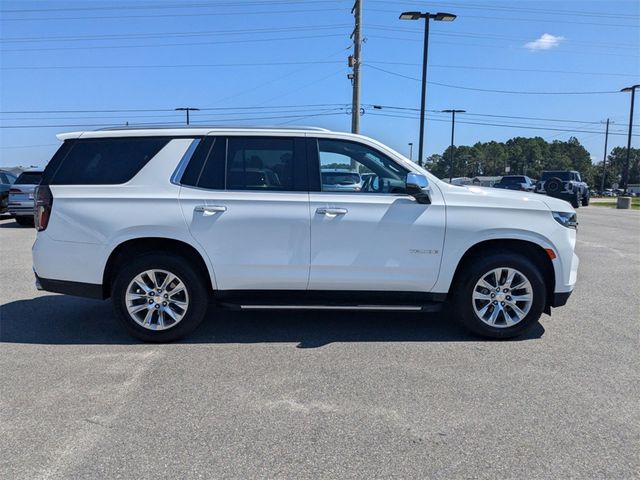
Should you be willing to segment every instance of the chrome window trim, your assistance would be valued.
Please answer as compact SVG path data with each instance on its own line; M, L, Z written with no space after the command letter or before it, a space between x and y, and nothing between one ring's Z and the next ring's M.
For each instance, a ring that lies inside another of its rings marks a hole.
M183 175L186 168L202 138L194 138L192 142L183 155L170 179L170 183L178 186L182 186L181 181Z

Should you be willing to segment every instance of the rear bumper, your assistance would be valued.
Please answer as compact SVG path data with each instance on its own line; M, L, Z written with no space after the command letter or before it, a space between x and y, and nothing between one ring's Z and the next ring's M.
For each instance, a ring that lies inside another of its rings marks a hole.
M41 278L34 271L35 279L35 285L38 290L75 296L98 299L104 299L103 285L85 283L51 279Z
M8 211L11 215L16 216L34 216L34 202L8 202Z

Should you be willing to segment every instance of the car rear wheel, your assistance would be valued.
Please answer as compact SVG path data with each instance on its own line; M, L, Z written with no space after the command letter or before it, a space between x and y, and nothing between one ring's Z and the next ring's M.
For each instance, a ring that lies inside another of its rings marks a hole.
M134 336L144 341L153 342L167 342L176 340L190 333L200 324L207 310L209 294L206 287L207 283L197 271L191 267L186 259L170 256L163 253L150 253L128 262L117 274L112 285L112 298L116 314L127 330Z
M588 206L590 202L590 196L587 192L582 198L582 206Z
M538 322L546 303L546 291L543 278L538 268L523 255L513 252L503 252L479 257L472 261L458 277L460 281L454 286L453 307L456 317L466 328L479 335L491 338L511 338L521 335Z

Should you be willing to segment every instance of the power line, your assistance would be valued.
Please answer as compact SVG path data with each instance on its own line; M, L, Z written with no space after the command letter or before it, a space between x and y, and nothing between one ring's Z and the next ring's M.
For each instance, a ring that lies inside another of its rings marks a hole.
M282 14L315 13L332 11L335 12L344 12L344 8L324 8L322 9L313 9L291 10L293 9L279 10L256 11L252 10L239 12L220 12L210 13L206 12L190 13L179 13L173 12L169 14L121 15L103 16L58 17L43 17L21 18L10 18L0 17L0 21L8 22L17 21L27 21L31 22L40 21L45 21L49 22L59 20L63 21L80 20L87 21L85 20L132 19L174 18L177 17L230 16L247 15L284 15Z
M442 7L464 9L473 9L487 11L521 12L553 15L562 15L574 17L577 16L599 18L632 19L640 17L636 15L624 14L615 14L603 12L592 12L565 10L553 8L554 10L526 7L519 7L495 5L471 4L466 2L460 3L438 4ZM381 0L370 0L374 3L380 3L387 4L396 2L392 2ZM423 2L409 1L405 1L404 3L423 5Z
M53 124L45 125L0 125L0 129L18 129L41 128L77 128L113 126L112 123L100 123L96 124ZM342 112L298 115L269 116L246 118L228 118L224 120L224 123L231 122L281 119L304 118L320 116L343 115L346 113L341 111ZM155 126L172 125L182 125L182 123L174 122L156 122L152 123L129 123L129 126L147 126L151 127ZM209 123L205 120L192 121L191 124L204 124Z
M492 93L531 95L579 95L602 94L607 94L620 93L617 91L594 91L572 92L551 92L529 91L514 91L508 90L486 89L471 87L447 84L439 82L428 81L429 84L464 90L478 91ZM365 63L364 65L379 71L389 74L416 81L422 81L419 79L387 70Z
M628 77L632 77L636 78L638 74L630 74L610 72L593 72L577 71L559 70L537 69L529 69L502 67L490 66L457 65L448 64L430 64L428 68L439 68L462 69L477 70L500 71L526 72L529 73L553 73L566 74L589 75L615 76ZM373 65L390 65L413 66L421 66L417 63L405 62L379 61L369 61L366 63Z
M335 34L281 37L240 40L220 41L198 42L178 43L119 45L84 46L64 47L31 48L11 49L2 49L2 53L32 52L39 51L81 50L133 48L146 48L163 47L186 46L213 45L250 43L255 43L257 39L262 42L294 40L311 39L335 37L344 37L344 34L337 33Z
M161 109L111 109L73 110L69 109L49 110L0 111L0 114L16 114L39 113L117 113L140 112L172 112L173 108L163 108ZM346 106L346 103L318 103L314 104L290 105L268 106L249 106L227 107L202 107L200 111L217 111L240 110L267 109L288 108L288 109L295 108L338 106Z
M207 3L189 3L149 5L135 5L88 7L69 7L49 8L27 9L3 9L3 13L28 13L66 11L97 11L120 10L151 10L174 9L197 8L218 8L228 6L238 7L239 6L252 6L304 4L310 4L339 3L339 0L274 0L266 1L234 2L216 2L215 4Z
M559 131L569 133L597 133L601 134L603 132L597 131L593 131L570 129L564 129L553 127L533 126L521 125L506 123L496 123L473 121L458 120L457 123L461 123L473 125L490 126L497 127L518 128L527 130L554 131ZM414 120L418 117L405 115L387 114L376 112L371 112L372 115ZM431 117L430 120L433 121L446 123L450 123L449 120L437 117ZM610 135L618 135L623 136L627 134L622 132L618 133L614 133L610 132ZM634 134L634 136L640 137L640 134Z
M59 41L67 42L69 41L106 40L137 39L180 37L214 36L221 35L253 35L257 33L275 33L333 29L349 27L349 24L334 24L312 27L307 25L270 28L258 28L234 30L195 31L161 32L137 33L115 34L87 35L75 35L44 37L16 37L0 38L0 43L46 42Z

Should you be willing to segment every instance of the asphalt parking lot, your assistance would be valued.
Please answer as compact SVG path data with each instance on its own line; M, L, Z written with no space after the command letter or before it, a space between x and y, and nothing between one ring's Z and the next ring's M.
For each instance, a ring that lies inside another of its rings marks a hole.
M208 321L185 342L166 345L146 345L130 339L113 320L110 304L35 291L29 251L36 232L0 219L0 475L4 478L418 478L638 478L640 474L640 324L640 212L591 207L579 209L578 255L582 258L577 287L567 306L542 319L542 326L518 341L484 341L469 335L443 316L410 313L234 312L212 310Z

